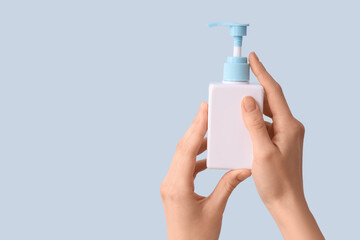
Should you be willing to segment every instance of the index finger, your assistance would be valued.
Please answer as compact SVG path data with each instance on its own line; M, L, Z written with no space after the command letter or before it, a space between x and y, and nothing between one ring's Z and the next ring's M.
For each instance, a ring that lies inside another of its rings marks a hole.
M249 60L251 68L255 76L256 76L260 83L264 88L267 98L269 107L274 119L279 118L287 118L292 117L292 115L284 95L280 86L272 77L267 71L254 52L249 54Z

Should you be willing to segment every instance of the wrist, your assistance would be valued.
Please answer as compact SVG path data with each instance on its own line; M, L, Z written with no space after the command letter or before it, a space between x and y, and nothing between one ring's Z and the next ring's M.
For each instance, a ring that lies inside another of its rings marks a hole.
M289 194L289 195L267 204L266 206L279 228L285 240L286 239L324 239L318 226L309 208L305 198L304 194Z
M284 210L285 212L302 211L308 211L309 209L304 195L301 191L301 193L290 193L283 196L279 198L266 202L265 205L271 214L274 215L281 214Z

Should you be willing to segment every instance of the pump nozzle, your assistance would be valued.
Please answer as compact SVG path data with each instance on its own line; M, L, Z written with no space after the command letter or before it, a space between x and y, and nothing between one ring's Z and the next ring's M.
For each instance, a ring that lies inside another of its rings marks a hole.
M246 57L241 57L241 52L242 42L243 36L246 36L247 32L247 28L250 24L239 24L228 22L215 22L208 24L208 27L226 26L230 27L230 34L234 40L234 44L233 57L228 57L227 61L224 65L224 70L223 81L239 82L249 81L250 74L249 69L249 65Z
M215 23L210 23L209 22L208 27L228 26L230 27L230 35L233 36L234 42L234 47L233 56L236 57L241 57L242 37L247 35L247 26L248 28L249 24L239 24L228 22L213 22Z

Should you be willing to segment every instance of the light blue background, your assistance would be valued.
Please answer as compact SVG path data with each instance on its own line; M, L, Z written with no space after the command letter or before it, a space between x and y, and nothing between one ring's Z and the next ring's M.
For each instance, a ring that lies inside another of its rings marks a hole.
M358 1L264 1L92 1L0 1L0 239L166 239L166 227L159 191L159 186L167 171L177 142L191 122L201 101L207 101L208 83L221 80L223 63L231 52L232 41L227 29L207 29L206 24L213 21L232 21L251 24L244 42L244 52L256 51L267 68L282 86L294 114L306 127L304 162L304 176L306 194L310 207L326 237L330 239L359 239L360 168L359 147L359 88L360 18ZM221 239L280 239L281 235L259 198L251 178L237 188L229 201L224 217ZM209 195L224 171L208 170L198 176L196 192Z

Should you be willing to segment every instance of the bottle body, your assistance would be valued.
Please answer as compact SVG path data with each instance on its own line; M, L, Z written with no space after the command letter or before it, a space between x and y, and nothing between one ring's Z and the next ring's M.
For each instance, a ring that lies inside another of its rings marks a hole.
M264 91L261 85L255 84L251 84L247 82L240 82L228 83L222 82L224 83L210 84L209 89L208 131L207 156L207 168L224 169L229 169L246 168L251 169L253 157L253 150L250 136L242 118L241 109L241 103L244 97L249 96L254 97L262 112L263 108Z

